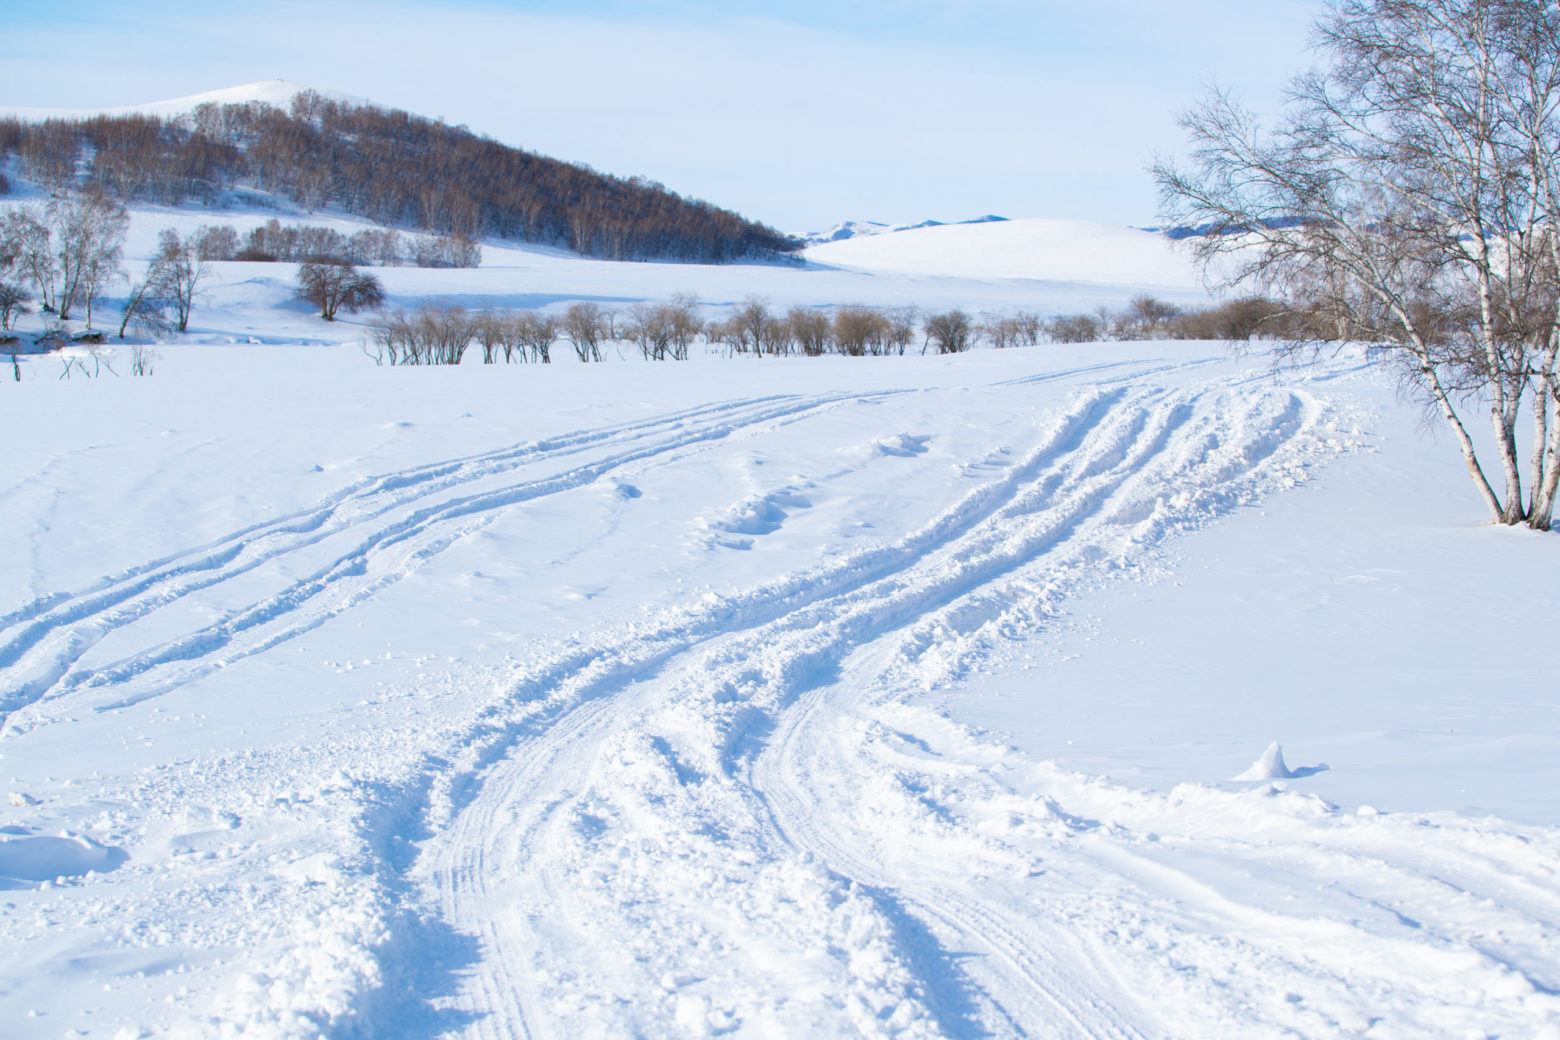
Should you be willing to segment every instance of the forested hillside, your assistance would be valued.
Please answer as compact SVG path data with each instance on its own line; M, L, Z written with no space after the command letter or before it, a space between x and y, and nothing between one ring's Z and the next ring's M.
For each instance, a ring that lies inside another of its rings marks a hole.
M672 259L706 263L770 257L799 248L798 243L777 231L701 201L682 198L656 182L614 176L504 145L466 130L400 111L347 103L304 90L286 110L261 102L204 104L173 120L141 114L27 122L0 118L0 155L18 157L21 176L51 186L94 186L125 201L216 204L234 190L247 188L281 196L310 211L331 205L384 224L476 236L494 236L565 247L589 256L626 260Z

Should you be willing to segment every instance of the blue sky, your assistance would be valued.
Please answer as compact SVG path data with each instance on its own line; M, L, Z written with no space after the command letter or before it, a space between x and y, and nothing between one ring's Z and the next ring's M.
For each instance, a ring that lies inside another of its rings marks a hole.
M1071 217L1137 225L1155 220L1155 189L1143 169L1156 153L1174 153L1182 142L1174 115L1215 79L1259 109L1273 105L1287 77L1307 64L1306 32L1317 7L1309 0L1094 0L907 0L707 2L700 0L588 0L581 2L282 0L267 3L173 0L7 0L0 22L0 106L98 107L158 100L274 77L361 96L468 127L506 142L623 175L642 175L790 231L818 230L843 219L954 220L984 214Z

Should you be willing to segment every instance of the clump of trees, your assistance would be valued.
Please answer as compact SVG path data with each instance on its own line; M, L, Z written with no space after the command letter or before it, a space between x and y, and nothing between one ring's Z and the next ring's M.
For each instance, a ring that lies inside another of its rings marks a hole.
M27 311L27 286L30 282L43 311L64 323L80 306L87 329L91 328L94 308L104 289L120 272L128 217L122 207L99 193L89 192L57 196L44 205L27 205L8 211L0 222L0 325L8 329L14 318Z
M320 309L320 317L333 322L339 312L352 313L381 306L385 299L383 288L373 275L359 271L349 260L329 258L302 264L299 268L296 294L299 299Z
M1560 65L1560 8L1530 0L1334 0L1315 28L1324 66L1293 81L1290 109L1270 132L1226 93L1211 93L1181 118L1193 146L1189 169L1164 161L1155 170L1171 220L1220 232L1193 238L1197 258L1238 286L1256 286L1341 336L1377 342L1453 435L1474 485L1495 522L1549 529L1560 485ZM1467 424L1467 416L1485 411L1494 458L1482 455ZM1528 459L1518 452L1518 426L1525 420L1531 429Z
M975 330L968 317L963 311L956 309L947 313L931 316L926 323L926 334L928 343L934 344L938 354L960 353L970 349L974 342Z
M85 329L77 340L100 343L101 335L92 331L94 312L108 286L124 275L123 249L129 218L122 207L97 191L60 194L42 205L28 204L8 211L0 221L0 330L9 331L18 316L28 313L28 303L35 298L51 324L35 340L35 346L47 349L68 339L66 323L79 311ZM131 325L149 333L186 332L195 299L206 273L203 242L212 229L201 228L185 242L172 227L160 233L157 252L140 275L130 277L118 336L122 339Z
M0 279L5 281L13 298L21 293L21 283L31 282L45 312L56 315L60 321L70 320L77 305L84 309L86 324L90 327L93 307L104 286L118 273L128 220L123 208L99 193L88 192L54 197L45 206L29 205L8 211L0 225Z
M262 103L206 104L175 120L135 114L32 123L0 118L0 157L16 156L22 175L54 191L83 186L119 200L178 205L190 200L212 205L234 189L253 189L285 198L310 211L333 205L384 226L415 228L442 236L501 237L562 246L586 255L625 260L673 259L706 263L773 257L799 249L802 243L727 210L681 196L643 178L621 178L504 145L456 127L403 112L343 103L305 90L285 110ZM433 267L447 264L448 256L430 256Z

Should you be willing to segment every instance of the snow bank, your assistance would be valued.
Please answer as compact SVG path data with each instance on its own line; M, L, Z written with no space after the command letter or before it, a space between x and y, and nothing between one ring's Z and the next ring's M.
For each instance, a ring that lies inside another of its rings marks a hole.
M1070 220L1031 218L992 222L939 226L852 238L810 247L804 255L815 263L904 275L1135 285L1142 291L1175 294L1202 293L1202 283L1185 250L1158 233Z

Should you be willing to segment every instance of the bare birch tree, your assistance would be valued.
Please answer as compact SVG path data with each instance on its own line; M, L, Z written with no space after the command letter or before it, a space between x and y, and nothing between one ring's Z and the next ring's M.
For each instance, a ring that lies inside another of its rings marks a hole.
M78 302L83 302L89 314L96 289L117 271L129 219L124 209L103 195L91 191L54 198L47 207L47 219L51 230L57 236L59 283L57 310L61 320L69 320L71 308Z
M199 292L199 286L206 276L208 262L204 259L198 237L192 235L189 241L182 241L174 228L166 228L160 234L156 261L160 269L160 286L163 296L171 305L175 327L181 333L186 331L194 301Z
M1210 231L1192 240L1197 256L1216 281L1263 286L1336 335L1381 343L1453 433L1470 477L1495 522L1547 529L1552 522L1560 464L1560 139L1560 9L1534 0L1331 0L1314 33L1326 67L1295 79L1283 118L1270 132L1226 93L1214 91L1181 118L1194 148L1190 170L1163 161L1154 166L1168 217ZM1496 476L1490 474L1464 417L1480 407L1488 412ZM1525 412L1533 427L1525 490L1516 432Z

